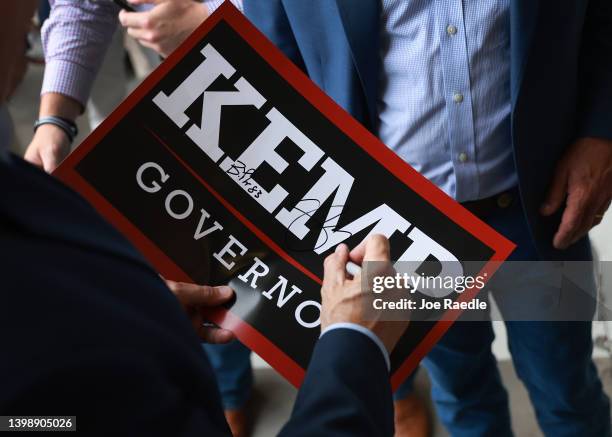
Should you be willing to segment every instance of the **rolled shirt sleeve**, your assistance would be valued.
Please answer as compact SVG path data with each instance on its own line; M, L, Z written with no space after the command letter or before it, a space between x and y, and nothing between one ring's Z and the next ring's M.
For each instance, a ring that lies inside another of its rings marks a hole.
M110 1L72 0L51 0L52 9L49 17L45 22L42 29L42 39L46 63L41 94L50 93L58 93L71 97L85 106L88 99L95 79L117 26L117 15L120 9Z
M59 93L70 97L85 105L90 95L93 84L117 26L119 9L111 0L51 0L52 10L42 29L42 39L46 63L41 94L50 93ZM211 12L217 9L225 0L206 0L205 3ZM232 4L242 11L242 0L231 0Z

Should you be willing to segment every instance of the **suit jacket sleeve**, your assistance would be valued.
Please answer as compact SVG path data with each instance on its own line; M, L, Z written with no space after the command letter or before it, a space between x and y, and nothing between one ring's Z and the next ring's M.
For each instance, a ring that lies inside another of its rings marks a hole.
M103 220L82 198L55 179L12 155L6 162L0 159L0 250L11 254L0 261L0 277L4 278L0 292L0 343L7 352L0 359L0 411L6 415L76 415L77 435L96 436L231 436L225 420L215 377L189 319L157 274L111 225Z
M306 376L298 395L291 418L281 432L281 436L374 436L393 436L393 407L389 375L384 358L379 348L371 339L359 332L347 329L337 329L324 334L316 345Z
M66 356L63 363L58 362L46 363L44 371L32 376L31 384L20 384L19 391L5 408L5 414L58 415L76 416L76 428L79 435L96 436L139 436L160 437L175 436L179 437L230 436L229 428L223 419L219 420L216 413L220 408L220 401L215 391L190 393L176 381L181 379L175 375L169 376L168 369L159 365L159 358L152 353L149 357L141 351L134 353L128 348L115 347L109 348L94 347L88 350L82 350L73 356Z
M578 133L580 137L588 136L604 138L612 140L612 2L608 0L590 0L584 26L582 47L581 51L579 85L581 103L578 114L580 122Z

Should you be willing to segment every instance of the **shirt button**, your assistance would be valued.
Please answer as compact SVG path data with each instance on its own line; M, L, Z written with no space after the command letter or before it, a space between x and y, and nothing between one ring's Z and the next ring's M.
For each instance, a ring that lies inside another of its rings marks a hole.
M459 93L455 93L453 96L453 100L455 103L459 103L463 102L464 98L463 94Z
M457 32L457 30L456 26L452 25L448 25L446 30L448 34L452 36L456 34Z
M460 154L459 152L458 158L461 163L465 163L468 159L468 157L466 153L465 152L461 152Z
M497 203L500 208L506 208L510 206L512 204L513 200L513 196L509 193L504 193L500 195L499 195L497 199Z

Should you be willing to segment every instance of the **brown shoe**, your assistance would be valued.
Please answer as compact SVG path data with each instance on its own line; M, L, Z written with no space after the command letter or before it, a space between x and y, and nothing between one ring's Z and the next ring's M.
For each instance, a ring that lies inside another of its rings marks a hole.
M248 437L250 434L249 423L245 408L242 408L234 410L224 410L226 420L229 426L232 433L233 437Z
M429 437L431 430L430 415L426 405L416 394L410 394L407 398L394 401L394 405L395 437Z

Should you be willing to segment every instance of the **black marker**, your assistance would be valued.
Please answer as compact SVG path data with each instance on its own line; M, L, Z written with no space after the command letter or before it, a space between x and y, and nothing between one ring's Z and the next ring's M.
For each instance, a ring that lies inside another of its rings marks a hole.
M123 9L129 12L136 12L136 9L125 0L113 0L115 4L116 4Z

